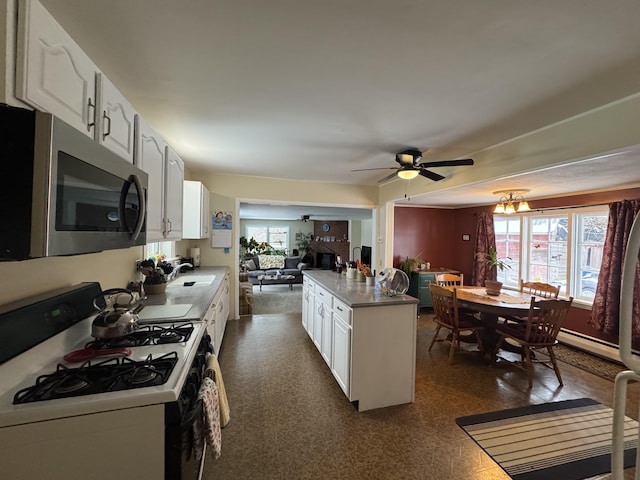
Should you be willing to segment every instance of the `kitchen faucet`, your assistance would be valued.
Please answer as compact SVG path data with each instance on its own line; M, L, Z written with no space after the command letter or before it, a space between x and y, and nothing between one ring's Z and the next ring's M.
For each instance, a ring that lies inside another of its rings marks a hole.
M183 263L174 267L174 268L168 275L167 281L170 281L177 277L182 267L188 267L193 268L193 265L190 263Z

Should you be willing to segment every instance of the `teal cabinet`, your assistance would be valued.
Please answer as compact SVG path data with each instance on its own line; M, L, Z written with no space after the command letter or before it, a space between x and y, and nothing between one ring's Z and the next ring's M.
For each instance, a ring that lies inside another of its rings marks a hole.
M412 271L410 277L410 285L407 294L419 300L418 308L432 307L432 302L429 287L429 283L435 283L435 274L446 273L459 274L459 271L447 269L440 269L436 270L432 269L431 270L419 271Z

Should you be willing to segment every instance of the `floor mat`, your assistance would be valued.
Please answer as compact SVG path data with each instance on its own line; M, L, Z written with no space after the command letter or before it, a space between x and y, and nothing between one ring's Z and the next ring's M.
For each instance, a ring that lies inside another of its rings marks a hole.
M497 463L515 480L545 480L550 479L579 480L610 471L612 426L613 410L588 397L582 399L563 401L510 409L457 418L456 423ZM635 465L635 453L638 442L637 438L638 422L625 416L625 468Z

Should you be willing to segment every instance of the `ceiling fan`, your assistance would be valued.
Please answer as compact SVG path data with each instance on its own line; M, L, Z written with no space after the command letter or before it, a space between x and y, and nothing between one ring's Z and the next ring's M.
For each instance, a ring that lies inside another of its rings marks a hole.
M352 172L358 171L379 170L391 169L395 171L377 182L382 183L391 179L396 175L403 179L412 179L420 175L435 181L440 181L446 177L429 170L429 168L451 166L463 166L474 165L473 159L464 159L435 161L420 163L423 153L416 149L411 148L400 152L395 155L395 161L401 166L397 167L390 167L372 168L352 170Z

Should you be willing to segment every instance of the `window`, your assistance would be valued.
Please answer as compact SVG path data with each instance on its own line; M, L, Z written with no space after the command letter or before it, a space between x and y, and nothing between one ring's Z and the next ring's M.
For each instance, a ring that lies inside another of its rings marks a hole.
M503 271L498 271L498 275L497 280L508 286L513 286L517 288L519 285L518 266L520 262L520 219L512 217L504 217L504 220L498 221L497 217L494 217L497 256L501 259L505 259L506 263L512 267Z
M538 281L560 286L562 296L573 296L575 300L591 303L594 297L602 258L602 254L608 216L607 209L595 208L567 209L562 211L526 214L517 216L495 215L494 220L498 257L505 259L511 265L511 269L498 273L498 279L507 286L518 288L520 277L526 281Z
M175 242L171 241L166 242L158 242L150 243L146 244L146 250L145 248L146 255L145 259L153 258L157 263L162 260L169 260L175 258Z
M253 237L258 243L266 242L275 249L287 252L289 245L289 226L265 225L246 225L246 237L249 238Z

